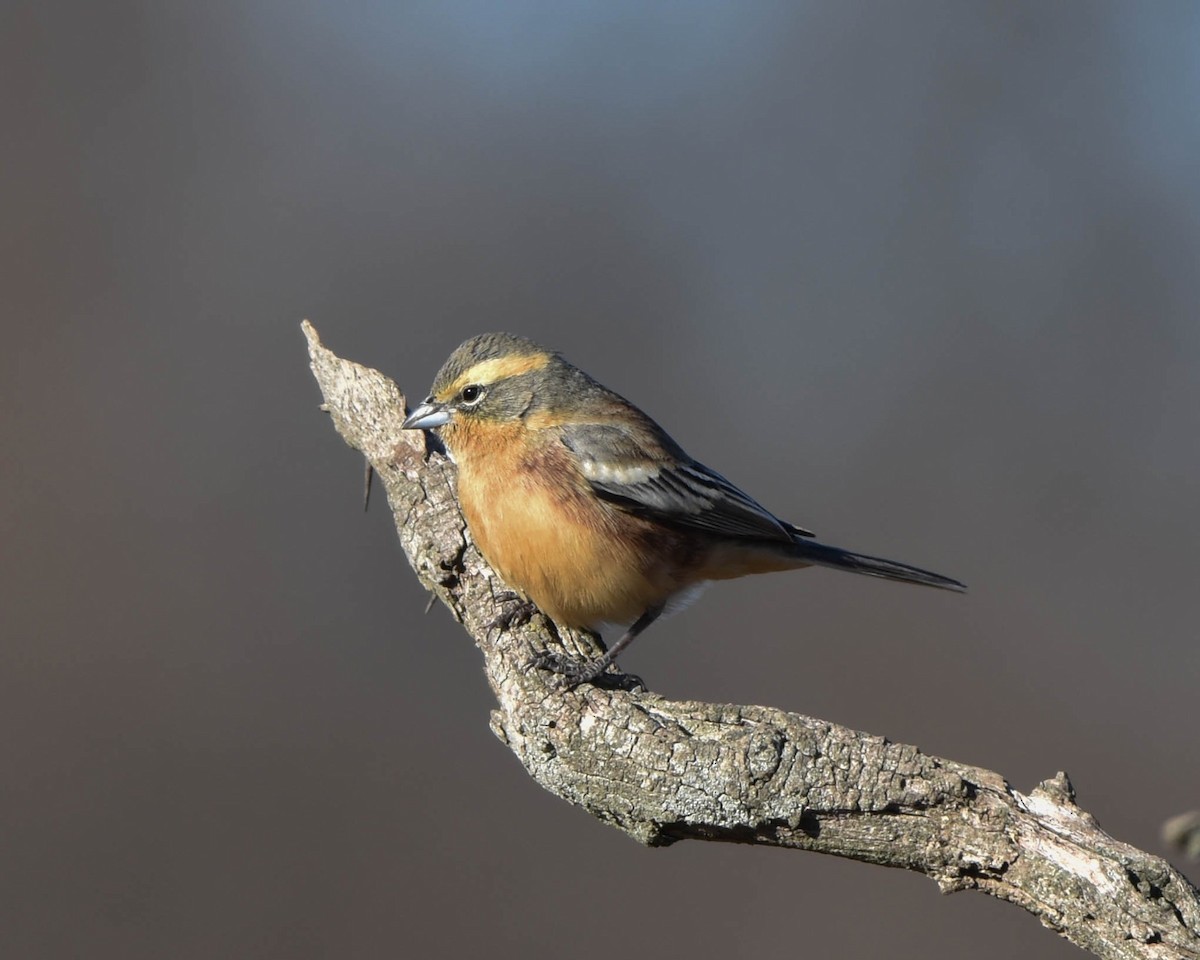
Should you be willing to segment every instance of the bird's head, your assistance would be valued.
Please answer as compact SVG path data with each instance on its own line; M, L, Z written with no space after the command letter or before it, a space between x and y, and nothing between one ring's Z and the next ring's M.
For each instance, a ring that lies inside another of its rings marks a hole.
M403 426L408 429L437 429L448 446L453 447L455 435L476 425L520 422L534 413L549 409L562 410L592 381L557 354L528 339L507 333L492 333L473 337L454 350L436 376L430 394L405 420Z

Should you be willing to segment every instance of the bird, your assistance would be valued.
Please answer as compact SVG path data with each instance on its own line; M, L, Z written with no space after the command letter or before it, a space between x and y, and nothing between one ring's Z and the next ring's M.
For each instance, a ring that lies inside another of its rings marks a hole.
M624 628L618 640L600 656L585 660L544 653L533 662L559 675L568 686L599 681L621 652L662 615L686 604L710 581L817 566L954 591L965 591L964 583L920 568L818 542L811 531L780 519L725 477L689 456L655 420L558 354L529 339L509 333L488 333L469 338L453 351L435 376L429 396L405 417L403 428L434 432L457 469L457 498L472 538L485 559L523 603L531 603L557 626L596 632L609 625Z

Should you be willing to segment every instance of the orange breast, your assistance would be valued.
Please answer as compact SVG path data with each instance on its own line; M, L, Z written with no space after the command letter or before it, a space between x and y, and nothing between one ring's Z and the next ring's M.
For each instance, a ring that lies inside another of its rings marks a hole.
M670 533L657 533L649 524L597 499L574 465L569 452L554 440L529 444L526 437L510 435L465 443L462 437L452 438L459 467L459 499L472 536L485 557L508 585L522 592L557 623L572 627L592 627L604 622L627 624L686 585L691 579L680 565L679 545Z

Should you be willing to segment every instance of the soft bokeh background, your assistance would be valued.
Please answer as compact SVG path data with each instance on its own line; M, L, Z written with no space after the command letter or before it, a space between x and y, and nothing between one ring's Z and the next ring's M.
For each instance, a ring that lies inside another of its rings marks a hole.
M320 414L297 323L309 316L335 351L385 370L415 397L461 338L503 328L547 341L655 415L685 446L780 512L839 544L927 566L970 582L966 598L819 571L725 585L639 642L623 661L666 695L768 703L821 716L1003 772L1019 790L1066 768L1085 806L1117 837L1160 853L1159 823L1200 802L1197 725L1200 442L1200 11L1195 4L486 2L16 3L0 6L3 279L0 720L0 955L26 958L513 956L995 957L1077 955L1018 909L972 894L943 899L924 878L816 856L701 843L649 851L540 791L486 729L490 698L474 648L441 608L429 615L381 507L361 515L359 461Z

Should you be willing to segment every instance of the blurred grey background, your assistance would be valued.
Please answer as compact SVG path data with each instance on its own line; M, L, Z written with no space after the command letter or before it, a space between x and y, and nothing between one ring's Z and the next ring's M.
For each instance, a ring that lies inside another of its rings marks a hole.
M942 898L924 878L817 856L700 843L648 851L539 790L486 728L491 701L474 648L441 607L429 614L381 505L360 513L360 463L319 411L298 325L309 316L335 352L383 369L418 398L451 348L471 333L503 328L545 341L656 416L691 452L825 540L957 575L972 586L965 598L820 571L724 584L641 640L622 661L665 695L766 703L817 715L1002 772L1022 791L1065 768L1089 811L1116 837L1162 854L1160 822L1200 803L1197 725L1200 432L1200 9L1195 4L491 2L9 3L0 8L3 278L0 719L0 955L27 958L553 956L1071 957L1078 954L1018 909L973 894Z

